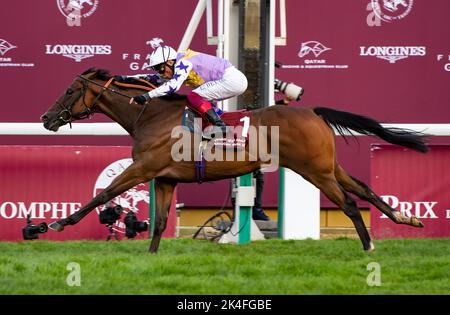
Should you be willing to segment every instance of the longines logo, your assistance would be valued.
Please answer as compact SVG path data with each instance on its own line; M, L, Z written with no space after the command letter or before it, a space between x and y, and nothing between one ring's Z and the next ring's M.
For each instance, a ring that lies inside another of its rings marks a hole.
M112 49L110 45L67 45L60 44L56 45L45 45L46 51L45 53L49 55L61 55L65 57L73 59L77 62L81 62L83 59L91 57L95 55L109 55L112 53Z
M34 67L34 63L14 62L12 57L10 57L6 56L9 51L18 48L18 47L3 39L0 39L0 67Z
M392 64L399 60L405 59L411 56L421 57L426 55L426 46L372 46L368 47L364 46L360 46L360 56L370 56L375 57L389 61Z
M86 18L92 15L96 10L99 4L99 0L56 0L58 8L63 16L66 17L66 22L68 26L81 26L81 18Z

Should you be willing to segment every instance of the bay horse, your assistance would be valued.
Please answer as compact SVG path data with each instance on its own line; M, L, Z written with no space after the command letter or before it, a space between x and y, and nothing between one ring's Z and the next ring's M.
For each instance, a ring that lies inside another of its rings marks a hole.
M173 193L177 183L196 182L196 171L194 162L186 161L174 161L171 155L171 147L177 139L171 138L171 130L180 124L187 102L186 97L178 94L153 99L144 106L130 102L130 98L142 93L139 89L122 88L114 83L113 78L107 70L91 68L75 78L71 85L47 111L40 117L45 128L56 132L60 126L88 117L94 113L103 113L124 128L133 139L132 156L134 162L106 188L78 211L67 217L50 224L49 228L61 232L65 226L76 224L92 210L137 185L155 179L156 207L154 233L149 249L153 253L157 252L162 234L165 229ZM369 202L396 223L419 227L424 226L415 216L407 217L389 206L363 182L349 175L336 160L334 127L342 135L351 130L362 134L376 136L388 142L424 153L428 151L425 135L409 130L384 127L374 119L355 114L322 107L313 108L293 107L277 105L252 111L250 125L256 128L263 126L279 126L279 166L293 170L318 188L352 220L365 251L373 250L374 246L355 201L349 193ZM263 163L260 159L246 161L212 161L207 163L204 176L205 182L241 176L259 169ZM245 153L248 157L248 147Z

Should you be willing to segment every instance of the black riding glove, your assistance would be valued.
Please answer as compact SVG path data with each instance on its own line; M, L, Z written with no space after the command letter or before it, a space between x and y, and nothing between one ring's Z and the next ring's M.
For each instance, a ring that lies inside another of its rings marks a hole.
M149 93L144 93L146 94L137 95L139 96L134 97L134 101L139 104L144 105L149 99L150 101L150 98L148 94Z
M155 74L151 75L149 75L144 79L147 81L151 83L152 84L156 85L160 85L161 81L161 79L159 75Z
M114 80L118 82L124 82L127 77L126 76L116 75L115 77L114 75Z

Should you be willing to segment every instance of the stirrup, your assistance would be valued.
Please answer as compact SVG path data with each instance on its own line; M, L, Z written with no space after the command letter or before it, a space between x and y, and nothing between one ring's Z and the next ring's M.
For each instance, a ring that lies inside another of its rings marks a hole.
M228 131L228 127L226 126L222 126L212 125L205 128L205 129L202 134L203 138L207 139L218 138L226 138Z

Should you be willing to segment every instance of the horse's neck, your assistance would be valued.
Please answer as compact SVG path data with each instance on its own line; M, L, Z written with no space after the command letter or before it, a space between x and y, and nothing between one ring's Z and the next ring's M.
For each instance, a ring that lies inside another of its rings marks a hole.
M129 99L117 94L109 94L102 98L98 105L100 113L101 112L119 124L132 136L134 135L133 128L134 130L134 125L139 115L139 113L142 108L141 106L135 103L129 104Z
M135 129L145 126L152 127L152 126L156 127L160 121L173 115L181 118L184 108L181 104L183 100L169 101L156 98L151 100L148 106L145 108L141 105L134 103L130 104L128 99L119 95L113 94L105 97L99 104L99 110L107 116L119 124L133 137L135 136ZM137 93L130 93L130 95L136 95L143 92ZM178 120L175 119L172 121L176 122Z

